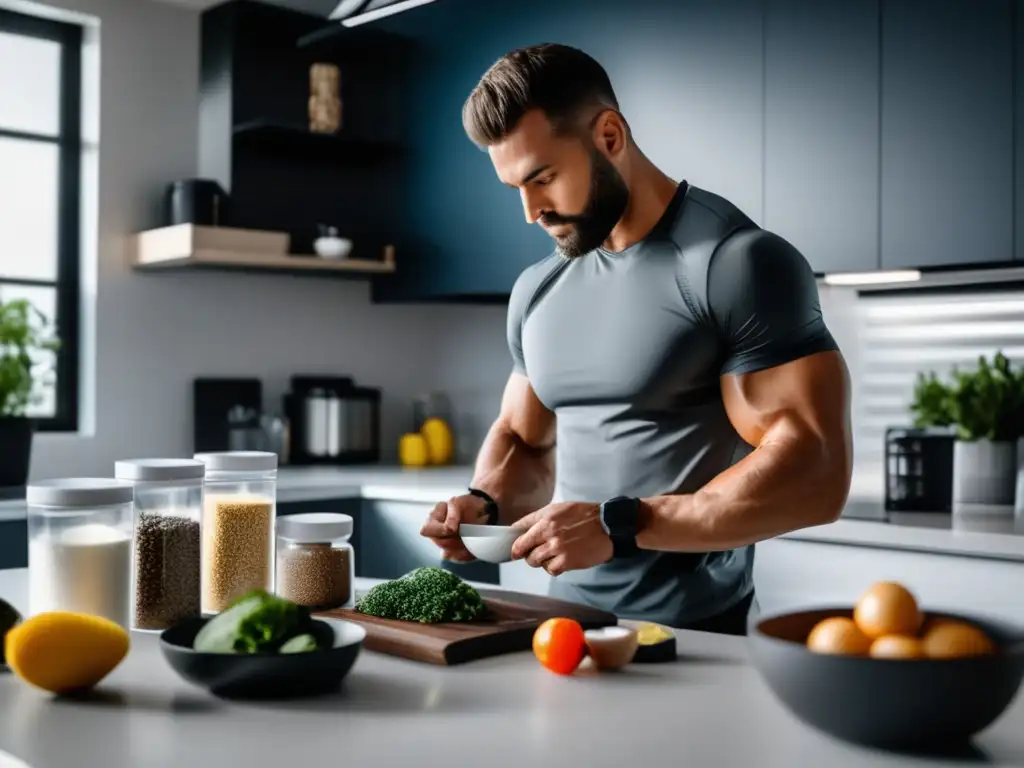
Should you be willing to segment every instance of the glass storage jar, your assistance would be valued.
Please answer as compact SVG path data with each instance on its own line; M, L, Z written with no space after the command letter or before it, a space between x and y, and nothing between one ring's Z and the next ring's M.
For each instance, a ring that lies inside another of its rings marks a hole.
M195 458L205 464L202 528L202 612L218 613L249 591L259 589L272 592L274 588L274 563L277 455L270 452L252 451L195 454Z
M277 522L278 537L276 586L278 596L315 610L354 606L354 579L355 573L354 548L348 543L353 531L353 519L350 515L330 513L310 513L283 516Z
M133 629L163 630L187 618L199 616L201 609L201 528L204 464L194 459L127 459L115 462L115 478L133 484L135 524L133 556L133 582L134 590Z
M52 611L66 611L101 616L130 630L132 593L131 562L133 531L133 487L130 483L106 478L70 478L38 482L27 487L26 494L29 549L29 615Z

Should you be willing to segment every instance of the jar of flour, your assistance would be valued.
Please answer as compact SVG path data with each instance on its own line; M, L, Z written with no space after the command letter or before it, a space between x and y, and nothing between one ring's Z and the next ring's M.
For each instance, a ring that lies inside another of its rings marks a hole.
M124 481L100 478L74 478L44 481L29 485L26 490L29 551L29 615L52 611L66 611L101 616L130 630L132 598L133 485Z

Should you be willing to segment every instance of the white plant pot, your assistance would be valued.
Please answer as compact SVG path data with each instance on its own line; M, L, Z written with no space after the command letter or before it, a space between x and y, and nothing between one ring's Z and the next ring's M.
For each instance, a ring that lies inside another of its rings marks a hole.
M969 441L957 440L954 445L953 505L979 505L1001 507L1008 507L1011 514L1015 502L1018 466L1016 441L995 442L987 440Z

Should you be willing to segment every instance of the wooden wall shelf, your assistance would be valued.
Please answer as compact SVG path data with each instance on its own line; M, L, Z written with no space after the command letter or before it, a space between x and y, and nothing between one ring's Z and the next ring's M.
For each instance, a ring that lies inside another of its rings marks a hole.
M330 261L313 255L288 254L289 237L287 233L219 227L206 227L184 224L137 233L131 238L130 255L132 268L142 271L163 271L198 268L329 275L353 277L392 274L396 268L393 246L385 246L382 260L348 258Z

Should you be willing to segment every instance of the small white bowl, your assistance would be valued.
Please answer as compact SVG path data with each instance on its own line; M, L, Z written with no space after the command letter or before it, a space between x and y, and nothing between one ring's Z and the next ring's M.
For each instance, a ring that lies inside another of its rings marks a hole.
M492 563L500 563L512 561L511 550L514 543L523 532L508 526L471 524L461 524L459 530L460 536L467 550L479 560Z
M346 258L351 253L353 246L352 240L338 237L325 236L317 239L314 243L314 249L321 258L335 260Z

